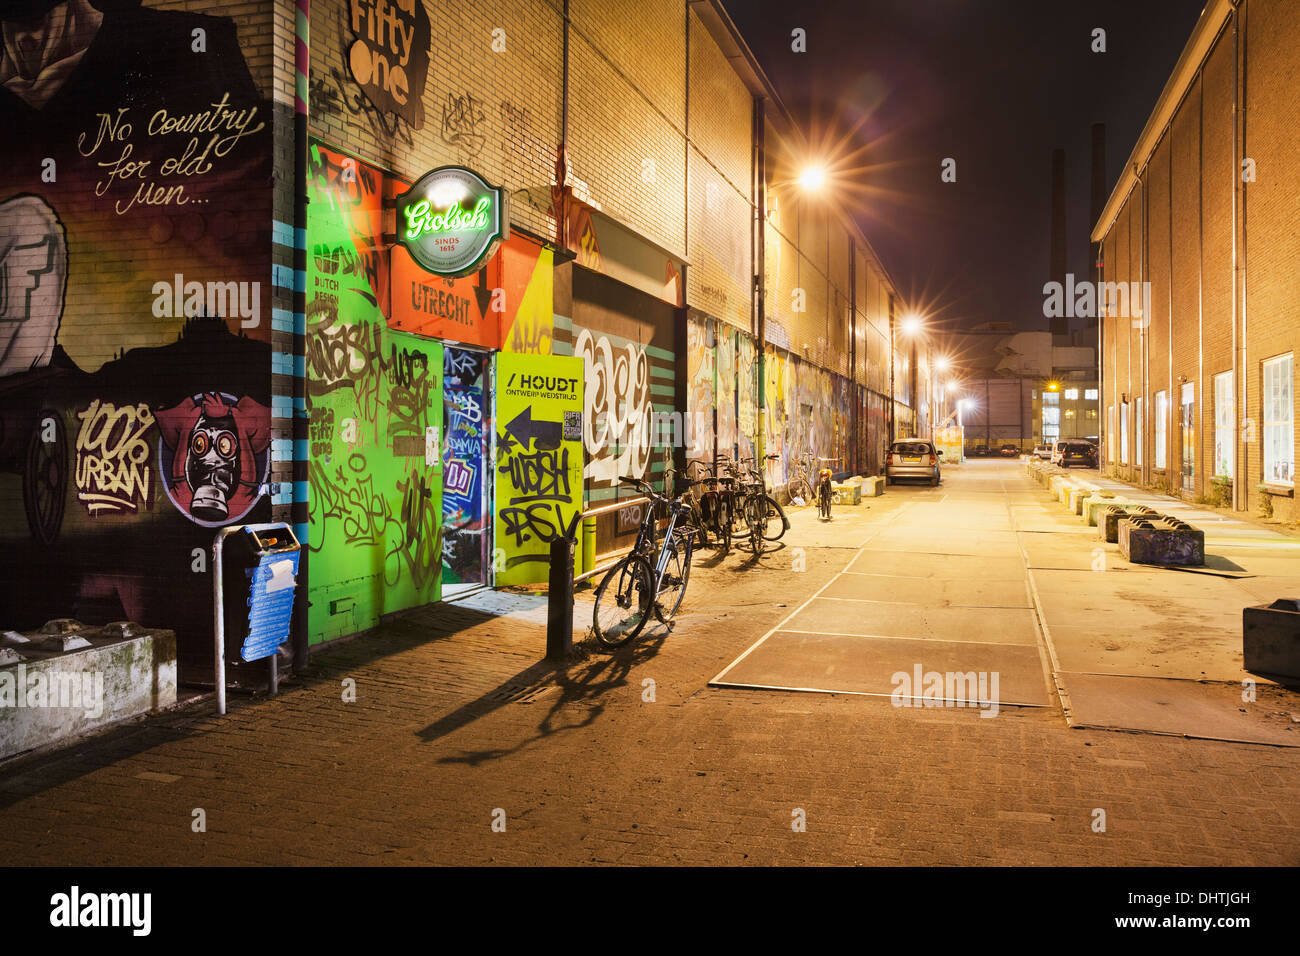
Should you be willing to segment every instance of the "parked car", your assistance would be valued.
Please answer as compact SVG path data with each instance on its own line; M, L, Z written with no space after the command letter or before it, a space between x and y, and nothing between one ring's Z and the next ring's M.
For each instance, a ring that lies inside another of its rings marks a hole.
M941 478L939 459L943 453L929 441L917 439L900 439L893 442L886 462L885 475L887 485L902 480L924 480L935 486L939 485Z
M1035 446L1033 454L1037 458L1041 460L1050 460L1053 453L1053 444L1043 443Z
M1081 465L1087 467L1097 467L1097 447L1085 440L1077 439L1057 441L1053 447L1051 458L1052 463L1067 468L1073 465Z
M1003 457L1017 457L1020 453L1020 449L1018 445L1011 443L1005 443L1001 446L999 454Z
M975 446L972 455L978 457L984 457L988 455L990 451L989 446L985 444L980 444Z

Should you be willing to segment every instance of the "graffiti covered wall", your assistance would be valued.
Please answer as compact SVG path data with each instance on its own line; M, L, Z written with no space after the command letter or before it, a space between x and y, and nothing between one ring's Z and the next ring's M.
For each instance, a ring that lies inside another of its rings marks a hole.
M680 414L673 420L675 378L674 325L677 311L668 303L582 268L571 267L573 287L573 321L556 324L556 354L577 354L584 361L584 393L583 440L586 459L584 474L589 502L614 499L620 475L659 481L666 466L661 433L669 435L675 426L684 431Z
M382 614L437 600L442 590L442 495L443 355L440 343L390 329L385 315L387 280L383 242L384 198L403 185L369 166L314 142L309 155L309 241L307 327L307 382L310 437L309 462L310 635L313 643L373 627Z
M8 592L0 625L25 628L62 615L97 623L126 618L177 630L183 680L210 655L211 585L205 555L216 527L238 521L269 520L270 382L271 107L266 90L255 85L242 47L270 29L271 10L225 17L234 3L171 3L165 11L137 3L36 2L23 5L23 42L6 43L0 57L0 170L0 569ZM6 38L17 29L15 5L0 8Z

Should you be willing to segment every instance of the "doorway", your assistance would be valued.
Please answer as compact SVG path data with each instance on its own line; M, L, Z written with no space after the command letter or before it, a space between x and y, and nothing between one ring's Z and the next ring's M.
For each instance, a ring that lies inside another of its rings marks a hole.
M444 484L442 503L443 529L442 574L444 599L460 592L488 584L491 524L487 502L491 500L491 469L488 462L491 406L492 353L448 344L445 349L443 375L444 438L442 451Z

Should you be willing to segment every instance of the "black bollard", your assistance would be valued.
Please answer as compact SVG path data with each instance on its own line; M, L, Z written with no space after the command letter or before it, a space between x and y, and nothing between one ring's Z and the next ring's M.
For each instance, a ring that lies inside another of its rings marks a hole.
M574 604L574 554L575 542L573 537L566 535L555 539L551 542L546 659L553 661L566 661L572 650L573 614Z

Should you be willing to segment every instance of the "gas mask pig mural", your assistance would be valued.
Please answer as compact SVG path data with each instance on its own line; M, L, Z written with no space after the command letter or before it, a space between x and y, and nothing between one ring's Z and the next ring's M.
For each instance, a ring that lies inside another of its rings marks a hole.
M263 492L269 468L270 410L247 396L240 398L225 393L213 392L194 396L155 414L160 433L159 458L168 496L178 509L198 524L215 527L236 521L249 511Z

